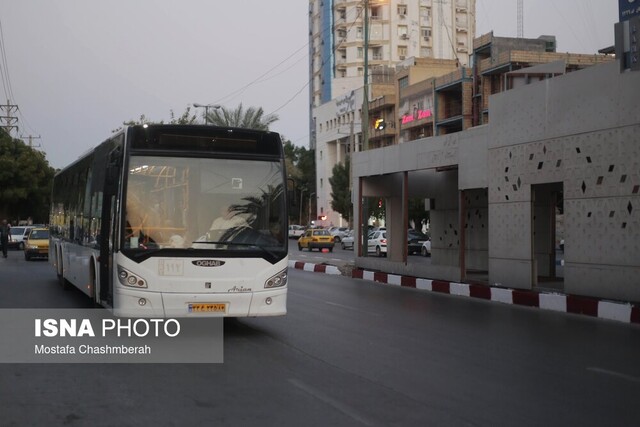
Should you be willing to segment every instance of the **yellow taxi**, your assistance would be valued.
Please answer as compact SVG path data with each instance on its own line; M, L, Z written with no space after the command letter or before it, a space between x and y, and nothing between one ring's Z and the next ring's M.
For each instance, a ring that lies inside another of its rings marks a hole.
M311 252L314 248L321 250L326 248L331 252L333 251L334 243L334 238L327 229L307 229L298 241L298 247L301 252L305 247Z
M32 228L24 245L24 252L25 260L29 261L34 257L41 257L48 258L49 246L49 230L45 228Z

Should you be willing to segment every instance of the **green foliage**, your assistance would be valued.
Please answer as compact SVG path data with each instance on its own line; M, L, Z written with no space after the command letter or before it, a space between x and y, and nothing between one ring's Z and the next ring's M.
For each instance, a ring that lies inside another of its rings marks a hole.
M47 223L48 221L52 182L55 172L46 159L44 153L33 149L20 140L11 138L6 132L0 129L0 198L1 202L0 209L0 215L8 220L13 221L30 217L36 222Z
M339 163L334 166L332 171L332 175L329 179L332 188L331 197L331 206L333 210L338 212L351 223L353 212L353 205L351 201L351 194L349 182L350 180L350 164L348 158L344 164Z
M315 213L315 197L310 198L310 194L315 194L315 154L314 150L309 150L304 147L299 147L295 146L289 141L285 139L284 144L285 161L287 169L288 177L294 180L295 184L295 189L296 205L298 208L298 212L291 211L290 220L293 223L300 223L305 224L309 223L310 218L307 218L309 210L309 204L311 201L311 212Z
M176 117L174 111L170 109L170 119L169 124L197 124L198 120L197 116L191 112L191 107L188 106L182 114L178 117ZM122 123L125 126L130 126L148 124L164 124L164 120L156 121L149 119L143 114L141 114L138 120L130 120ZM112 131L114 133L122 129L122 126Z
M274 114L265 115L264 110L260 107L250 107L245 111L241 102L235 109L228 109L225 107L216 108L209 112L207 118L208 123L219 126L246 128L260 130L269 130L269 126L280 118Z

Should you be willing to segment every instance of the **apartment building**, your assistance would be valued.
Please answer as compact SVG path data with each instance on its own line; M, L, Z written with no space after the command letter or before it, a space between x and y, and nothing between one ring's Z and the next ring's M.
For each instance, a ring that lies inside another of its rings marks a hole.
M331 191L328 181L336 159L345 159L337 150L359 150L361 133L362 95L357 95L363 88L365 68L369 70L370 83L369 101L387 95L386 106L396 103L394 72L396 65L414 58L429 58L446 59L461 66L469 65L475 31L475 0L373 0L361 1L339 0L309 0L309 10L310 136L310 148L316 150L317 216L327 216L326 224L339 223L342 219L330 209ZM345 105L343 100L360 96L361 101L347 114L338 112L338 105ZM378 134L374 134L373 146L389 144L396 140L377 141ZM345 132L350 136L353 128L355 142L345 143ZM368 19L368 40L365 44L365 12ZM343 129L333 135L339 121ZM390 126L385 133L391 135L394 130ZM366 68L364 50L368 46Z
M475 0L369 0L365 1L337 0L309 0L310 112L313 125L313 109L363 86L365 68L364 59L365 39L365 5L368 4L367 15L369 24L368 51L368 67L385 66L392 67L409 57L448 59L455 60L462 65L469 64L475 30ZM315 148L314 131L312 124L311 148Z

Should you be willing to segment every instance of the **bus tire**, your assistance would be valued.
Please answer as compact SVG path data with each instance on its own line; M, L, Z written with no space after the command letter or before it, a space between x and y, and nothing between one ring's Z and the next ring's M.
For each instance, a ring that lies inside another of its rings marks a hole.
M62 288L64 290L68 290L70 285L68 281L64 278L63 269L62 258L60 254L58 257L58 269L59 271L57 275L58 277L59 284Z

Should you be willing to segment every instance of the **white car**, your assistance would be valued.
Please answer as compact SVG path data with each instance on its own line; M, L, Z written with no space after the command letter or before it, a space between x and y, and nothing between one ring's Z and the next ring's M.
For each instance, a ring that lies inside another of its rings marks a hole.
M382 256L386 256L387 252L387 244L386 231L376 231L371 235L369 236L368 241L368 252L375 252L377 256L381 257Z
M346 235L348 231L349 231L347 227L332 227L328 229L330 233L334 238L334 242L339 243Z
M298 225L292 224L294 225L289 225L288 234L288 238L292 239L296 239L303 235L305 230L305 227Z
M421 250L421 254L426 257L427 256L431 256L431 242L429 239L422 244Z
M33 227L31 226L15 226L10 229L10 234L8 242L8 247L16 248L20 250L24 250L24 242Z
M343 250L348 249L354 250L354 234L353 230L349 230L341 240L341 247Z

